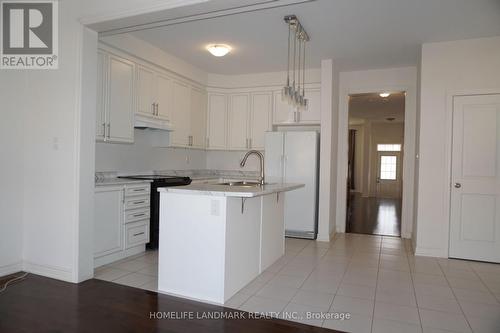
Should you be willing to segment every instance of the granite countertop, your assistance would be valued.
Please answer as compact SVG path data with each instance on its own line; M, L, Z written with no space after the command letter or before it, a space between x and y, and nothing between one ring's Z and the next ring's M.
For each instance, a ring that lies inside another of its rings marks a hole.
M153 181L149 180L140 180L121 178L107 178L103 179L100 179L95 181L95 186L103 186L120 185L133 184L150 183Z
M158 189L159 192L178 193L187 194L232 197L239 197L244 198L261 196L279 192L284 192L294 190L305 186L304 184L290 183L275 183L273 184L269 184L257 187L243 187L223 185L213 184L193 184L185 186L161 188Z

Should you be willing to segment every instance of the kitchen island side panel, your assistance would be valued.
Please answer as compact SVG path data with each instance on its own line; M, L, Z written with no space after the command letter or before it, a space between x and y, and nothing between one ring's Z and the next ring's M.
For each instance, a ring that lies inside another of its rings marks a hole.
M219 303L224 301L224 268L226 220L226 198L203 195L195 195L163 192L160 199L159 272L158 288L159 292L178 295L190 298Z

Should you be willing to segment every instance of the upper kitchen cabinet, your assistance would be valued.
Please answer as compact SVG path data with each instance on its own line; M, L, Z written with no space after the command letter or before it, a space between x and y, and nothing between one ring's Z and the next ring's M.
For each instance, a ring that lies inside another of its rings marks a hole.
M134 98L135 95L134 86L135 64L114 54L101 50L98 54L97 105L97 116L96 139L101 141L130 143L134 141L133 132Z
M264 150L265 144L265 132L270 131L272 128L271 122L272 114L272 93L268 92L260 92L258 93L252 93L251 98L251 109L249 125L249 130L250 134L249 141L249 148L251 149Z
M273 96L274 109L273 112L273 125L289 125L312 124L319 124L321 119L320 96L320 87L316 88L306 88L305 91L306 98L308 99L309 103L307 110L296 112L293 107L281 99L281 91L274 91Z
M173 81L172 98L172 103L171 122L173 126L173 130L170 134L170 145L174 147L189 147L191 140L191 87L183 82L177 81Z
M207 117L207 94L203 90L193 87L191 89L191 104L190 111L191 109L190 120L191 128L189 141L189 145L194 148L198 148L202 149L206 147Z
M170 111L172 100L172 81L168 76L157 71L138 64L137 69L137 92L138 102L137 113L146 116L153 118L158 118L162 120L169 120Z
M230 97L230 101L228 113L228 119L229 149L234 150L244 150L249 148L248 124L250 116L250 98L249 94L232 94Z
M217 93L209 93L208 98L208 108L207 131L207 149L222 150L226 149L227 137L227 97L225 94Z

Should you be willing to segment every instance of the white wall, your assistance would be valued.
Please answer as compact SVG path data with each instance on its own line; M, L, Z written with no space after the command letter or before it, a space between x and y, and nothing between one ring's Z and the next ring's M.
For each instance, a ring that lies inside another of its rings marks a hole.
M24 116L23 97L16 95L25 86L27 77L25 72L21 73L14 71L2 70L0 76L0 96L1 106L0 113L2 117L0 124L0 154L1 158L0 169L0 211L2 215L0 219L0 276L1 276L22 270L22 235L24 186L23 177L23 168L24 158L23 154L24 142Z
M418 208L417 215L417 243L416 254L448 257L450 175L451 153L451 97L455 94L469 93L500 92L500 37L450 42L424 44L422 48L421 69L420 147Z
M187 169L202 169L206 168L206 155L205 151L201 150L178 148L161 148L153 147L150 142L148 130L134 129L134 144L122 144L96 143L96 154L95 167L96 171L115 171L135 173L147 172L154 170Z
M337 164L338 168L337 179L337 190L336 210L337 232L345 232L346 200L347 164L348 142L348 95L356 93L365 93L383 91L406 91L405 108L405 148L403 175L402 231L402 237L411 239L413 214L413 200L415 148L416 113L417 81L417 67L397 68L347 72L340 72L338 131L338 145Z

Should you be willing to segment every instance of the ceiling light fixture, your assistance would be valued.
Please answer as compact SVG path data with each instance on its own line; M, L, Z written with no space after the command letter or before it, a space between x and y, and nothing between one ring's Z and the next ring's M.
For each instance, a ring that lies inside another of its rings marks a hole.
M287 78L286 83L282 91L282 100L287 102L299 111L306 110L308 106L308 101L305 97L305 69L306 43L310 40L307 33L295 15L289 15L284 17L285 22L288 24L288 48L287 65ZM290 79L290 62L292 65L292 79Z
M219 57L225 56L227 54L231 51L231 47L229 45L223 44L212 44L207 46L207 50L214 56Z
M384 93L380 93L379 96L383 98L386 98L390 96L391 94L388 92L382 92Z

